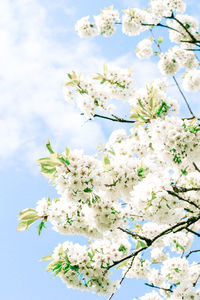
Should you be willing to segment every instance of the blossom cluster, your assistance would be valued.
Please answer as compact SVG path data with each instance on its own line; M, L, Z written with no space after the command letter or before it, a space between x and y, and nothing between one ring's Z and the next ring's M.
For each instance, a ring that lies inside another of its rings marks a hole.
M200 128L199 119L195 117L186 101L192 117L179 118L179 103L167 95L168 81L164 78L158 78L138 89L135 85L131 69L121 69L105 64L102 72L92 76L82 75L75 72L68 73L68 80L64 85L64 94L67 101L75 103L88 120L98 117L117 122L129 123L128 129L121 128L113 131L105 144L101 146L97 155L87 155L83 151L66 147L65 151L60 154L54 151L48 140L46 145L50 155L38 160L41 172L55 187L58 197L51 199L45 197L38 201L35 208L28 208L20 212L18 230L26 230L35 222L40 221L38 231L39 235L48 221L54 230L62 235L82 235L85 241L84 245L67 241L57 246L50 255L41 260L50 260L47 270L59 277L68 287L93 292L99 295L114 294L119 288L125 277L142 279L155 290L137 299L144 300L177 300L200 299L199 281L200 277L200 264L188 258L200 249L195 249L195 237L199 237L200 223ZM89 17L85 17L78 21L75 27L80 37L90 37L102 34L107 37L114 33L117 25L121 22L123 33L130 36L137 35L156 26L167 27L170 31L170 40L178 44L164 53L161 52L161 38L157 41L153 38L143 39L137 46L136 53L139 58L149 58L153 53L153 43L158 46L160 59L158 65L162 75L173 75L181 69L185 69L183 83L186 90L190 91L200 89L200 73L198 60L192 50L199 40L198 23L194 18L183 14L187 7L182 0L151 0L148 10L142 10L138 8L129 8L124 11L120 22L120 13L112 7L102 10L100 15L94 17L95 23L89 23ZM122 100L130 110L128 119L123 119L114 113L113 100ZM121 280L112 280L111 275L116 266L121 272ZM160 24L164 17L167 21L166 25ZM103 110L106 114L100 115Z
M109 113L113 113L114 107L110 100L116 99L123 100L127 100L131 98L134 92L133 84L134 86L133 75L130 68L125 69L108 66L105 63L104 69L102 74L98 73L95 76L91 77L81 75L77 75L74 71L72 74L68 74L69 81L66 82L64 86L64 93L66 101L73 102L74 98L74 93L78 92L78 97L76 97L76 101L77 105L83 114L88 118L92 118L97 110L104 110Z
M103 10L99 16L95 16L96 26L93 24L88 25L88 19L90 17L85 17L78 21L75 27L80 37L91 36L101 34L108 36L112 35L116 30L114 24L121 24L123 33L129 36L136 36L147 30L152 31L154 27L159 26L169 29L169 38L172 43L180 44L178 46L170 47L164 54L161 48L162 37L157 40L154 37L146 38L139 42L136 48L136 54L138 58L143 59L148 58L154 54L160 57L158 64L161 73L168 76L172 76L181 69L184 68L185 70L183 86L186 91L194 91L200 89L200 77L199 62L194 54L193 50L196 45L199 46L200 37L198 21L193 17L184 13L186 9L186 4L181 0L177 1L167 0L151 0L147 10L143 10L139 8L130 8L123 10L123 12L120 23L120 13L112 7ZM90 35L88 32L88 26L90 29ZM85 19L85 25L83 26L84 21Z
M186 293L197 296L199 292L193 285L199 278L199 265L195 263L190 264L184 255L192 247L194 235L183 227L181 232L170 230L170 226L176 228L176 223L185 224L183 220L196 220L190 226L190 230L200 230L199 211L200 206L199 173L195 168L192 161L199 161L200 154L198 125L196 120L188 121L174 116L164 115L161 119L159 115L153 117L147 123L131 128L129 136L124 129L114 131L102 151L102 161L96 157L85 155L82 151L66 149L64 153L58 154L54 152L49 142L46 144L51 156L38 160L43 172L54 184L60 197L51 200L43 198L37 204L36 209L22 212L20 230L27 229L30 225L27 220L34 222L41 218L43 223L50 222L54 230L62 234L83 235L89 239L89 246L83 246L69 242L57 246L52 255L44 259L52 260L46 270L51 271L61 278L69 287L93 291L98 294L106 294L114 292L119 288L119 282L110 280L111 269L117 262L124 261L119 266L124 274L128 268L126 277L147 279L150 285L160 286L160 295L170 299L175 299L173 295ZM139 250L149 248L150 258L138 253L131 262L125 258L131 254L130 248L134 248ZM184 192L188 189L187 201L183 201ZM154 264L158 264L159 269L153 269ZM176 253L175 257L170 255L169 248L172 253ZM156 295L152 293L153 297L161 297Z
M104 239L103 240L90 243L89 247L79 245L68 241L58 245L54 250L52 254L43 260L51 260L50 264L48 265L47 270L53 272L61 278L63 282L67 284L68 287L73 288L77 288L83 290L87 290L92 289L96 294L103 295L113 292L118 286L118 281L111 281L109 277L109 272L106 268L112 264L114 259L118 260L124 257L130 249L130 243L121 236L119 240L117 237L111 241Z

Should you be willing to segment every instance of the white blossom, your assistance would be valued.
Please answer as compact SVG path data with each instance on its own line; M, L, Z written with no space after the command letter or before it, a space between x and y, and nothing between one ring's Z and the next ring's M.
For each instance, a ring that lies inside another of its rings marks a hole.
M198 69L194 69L196 70L191 70L187 72L186 73L183 80L183 86L186 91L195 91L200 89L200 70Z
M138 58L142 59L146 59L150 57L153 53L152 45L152 41L149 39L143 39L145 40L140 41L137 46L136 50L136 54Z

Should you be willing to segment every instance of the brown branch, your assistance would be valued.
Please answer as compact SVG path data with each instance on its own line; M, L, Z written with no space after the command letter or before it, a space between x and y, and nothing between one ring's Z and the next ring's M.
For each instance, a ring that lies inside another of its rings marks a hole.
M159 27L163 27L177 32L180 33L178 30L167 25L161 24L162 23L155 24L151 24L141 23L142 26L146 26Z
M187 231L192 233L197 236L200 237L200 234L194 231L189 228L186 228Z
M169 17L172 19L176 21L187 33L190 37L193 43L197 43L197 41L195 37L193 35L184 24L173 15L171 16L173 17Z
M190 117L186 117L182 118L183 122L185 120L192 120L196 118L199 122L200 120L200 118L197 118L194 116Z
M125 278L127 274L130 270L133 264L133 262L135 258L135 255L132 259L130 264L126 271L122 277L119 283L121 285ZM116 291L114 292L109 296L108 300L111 300L114 295Z
M129 120L127 120L114 116L114 118L109 117L100 115L98 114L94 114L93 118L94 117L96 117L105 119L110 120L115 122L126 123L133 123L131 124L135 123L134 119L133 121Z
M156 286L153 284L151 284L145 283L145 285L150 287L159 289L173 293L171 292L173 292L171 288L167 289L169 288L164 288L157 286Z
M191 51L195 52L196 51L200 51L200 49L184 49L187 51ZM199 46L200 48L200 45Z
M188 188L180 187L176 187L176 191L178 192L185 193L191 191L200 191L200 188L194 188L196 187Z
M183 92L180 87L178 82L175 76L172 76L173 79L178 89L184 100L184 101L186 104L189 111L192 116L192 118L196 118L195 117L194 113L193 113L191 108ZM151 28L150 31L150 32L153 38L154 42L159 50L160 53L162 53L162 50L160 44L157 42L152 30Z
M200 252L200 249L196 250L193 250L188 253L185 257L186 258L187 258L193 253Z
M163 231L152 239L151 238L151 243L149 243L149 246L143 247L137 250L125 257L117 261L114 261L112 265L111 265L107 268L108 270L122 262L129 259L134 257L138 254L144 250L145 250L151 246L155 241L161 237L166 235L172 232L175 232L173 233L180 231L184 229L188 230L188 227L193 224L200 220L200 214L196 215L198 216L193 216L184 221L182 221L174 225ZM199 235L200 237L200 234Z
M197 283L200 278L200 273L196 280L193 284L193 287L195 287Z
M167 190L166 190L168 193L169 194L176 197L180 200L188 203L189 204L194 206L198 209L200 209L200 208L197 204L192 201L189 201L189 200L182 197L173 191ZM180 192L178 189L177 192Z
M192 116L192 118L195 118L195 116L186 98L180 87L178 82L175 76L172 76L173 79L176 85L184 100L190 113Z
M138 238L145 241L148 247L149 246L151 245L151 240L150 239L140 235L132 232L128 230L126 230L120 227L117 228L124 232L130 235L135 238Z
M195 170L199 172L200 174L200 170L194 162L193 163L193 164L195 168Z

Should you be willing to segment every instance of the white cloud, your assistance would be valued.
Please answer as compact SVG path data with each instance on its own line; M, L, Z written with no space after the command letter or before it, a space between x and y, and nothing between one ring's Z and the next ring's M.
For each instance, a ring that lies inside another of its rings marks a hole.
M45 141L49 135L59 143L63 145L63 141L67 144L75 144L78 148L82 146L90 151L95 149L95 145L104 138L103 134L98 124L87 124L86 130L93 138L93 143L88 143L84 142L83 121L79 116L79 112L65 103L63 98L61 86L65 79L65 73L73 69L93 71L100 64L104 61L99 55L99 49L92 40L81 40L74 38L67 43L59 43L51 34L51 27L47 27L46 20L47 10L39 4L39 1L33 0L16 0L15 2L7 0L3 0L0 4L0 39L1 43L0 52L0 62L1 66L0 73L1 92L0 111L0 130L1 140L0 155L2 161L6 158L14 156L21 150L23 155L32 158L26 153L31 149L43 149L40 147L45 135ZM69 15L74 9L67 8ZM86 139L87 133L84 134Z
M39 156L43 155L45 141L50 138L60 151L67 145L77 148L81 147L90 152L94 151L99 142L105 142L104 133L108 123L105 124L105 128L100 127L98 122L85 122L76 109L66 104L62 94L62 84L65 79L65 73L74 70L90 73L100 69L106 60L101 54L95 40L82 40L73 34L74 16L77 9L69 6L67 1L61 0L54 2L49 2L44 7L39 0L0 0L0 7L0 80L1 90L0 113L0 156L1 164L9 158L9 162L17 160L21 162L25 159L32 165ZM137 86L143 86L152 79L160 76L154 62L148 61L141 62L134 57L133 53L129 53L111 62L119 66L124 67L132 66ZM49 23L48 18L49 12L62 7L67 9L68 20L72 17L73 21L69 21L67 26L61 24L57 27ZM62 33L65 39L60 39L56 36ZM123 107L121 103L118 108L123 112Z

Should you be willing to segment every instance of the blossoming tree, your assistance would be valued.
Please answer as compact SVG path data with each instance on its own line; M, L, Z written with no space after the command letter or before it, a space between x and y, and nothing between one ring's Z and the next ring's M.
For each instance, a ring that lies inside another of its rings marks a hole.
M188 109L188 117L178 117L179 103L167 96L168 84L166 78L159 78L150 83L144 83L144 88L137 89L134 84L131 69L117 69L105 64L102 72L85 77L75 72L68 73L68 79L64 88L65 97L71 102L75 101L86 119L101 118L108 122L126 123L131 127L129 135L124 129L114 130L105 146L94 156L89 156L80 151L67 148L60 155L54 151L49 141L46 145L50 156L39 159L42 174L54 184L60 197L53 199L41 199L35 209L28 208L20 212L18 230L24 230L39 219L39 235L46 222L51 222L54 231L67 235L83 235L88 238L88 244L84 246L67 241L57 246L51 254L42 259L50 261L46 271L51 271L65 282L68 287L91 291L100 295L109 295L109 300L113 297L122 284L125 278L142 278L148 286L152 287L152 292L140 297L141 300L177 299L200 299L200 290L197 285L200 278L200 262L191 262L189 258L196 252L200 252L193 241L200 236L200 131L199 120L191 108L175 76L176 71L183 70L183 89L191 91L200 89L200 75L198 55L200 44L199 22L194 18L184 13L186 6L182 0L151 0L149 9L128 8L121 13L112 7L102 10L100 15L94 17L94 23L90 23L89 17L84 17L76 23L75 27L80 37L93 37L99 34L109 37L114 34L117 26L121 26L123 33L129 36L138 35L145 31L150 32L150 37L139 42L136 48L136 53L139 59L149 58L152 54L159 58L158 66L162 74L172 77ZM164 53L161 48L162 38L154 38L157 27L168 30L170 42L177 44ZM130 118L120 118L111 104L114 98L129 104L130 110ZM110 278L110 274L116 268L121 269L121 279L113 282Z

